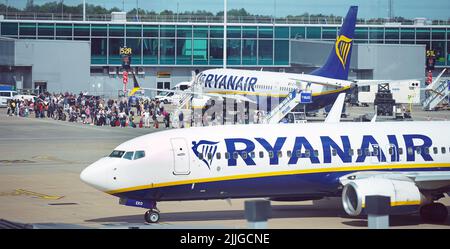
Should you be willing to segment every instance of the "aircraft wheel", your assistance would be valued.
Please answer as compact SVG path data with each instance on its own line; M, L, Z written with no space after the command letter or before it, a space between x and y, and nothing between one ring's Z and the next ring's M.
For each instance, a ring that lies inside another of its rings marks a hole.
M144 217L146 222L149 223L156 223L158 222L160 218L160 214L159 211L153 210L149 210L145 213Z
M445 222L448 216L448 211L446 206L441 203L432 203L422 206L420 209L420 215L422 219L423 220L427 222L437 223L441 223Z

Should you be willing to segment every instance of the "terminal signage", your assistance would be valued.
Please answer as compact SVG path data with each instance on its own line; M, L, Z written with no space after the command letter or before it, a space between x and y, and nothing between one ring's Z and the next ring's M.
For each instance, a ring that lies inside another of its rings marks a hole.
M125 86L128 82L128 73L129 72L125 71L123 73L123 84L125 84Z
M132 53L132 48L131 48L124 47L120 48L120 55L131 55Z
M303 104L312 103L312 93L310 92L301 92L300 95L300 103L305 103Z

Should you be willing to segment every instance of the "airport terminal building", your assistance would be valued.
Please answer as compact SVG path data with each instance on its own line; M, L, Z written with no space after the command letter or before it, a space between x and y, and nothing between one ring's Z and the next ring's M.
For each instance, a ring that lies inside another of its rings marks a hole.
M179 82L190 80L193 69L201 71L210 68L222 67L224 29L222 20L194 17L181 19L155 16L147 19L143 18L138 22L134 20L116 20L110 16L106 16L101 19L89 18L85 21L70 17L60 20L48 16L44 18L37 15L31 16L11 15L0 17L0 51L8 51L9 59L0 59L1 84L16 84L17 79L23 74L23 88L35 89L37 85L44 86L49 91L89 91L93 93L115 96L123 86L120 69L121 63L120 48L125 46L132 49L132 65L143 87L169 88ZM325 61L339 30L342 20L325 21L319 20L294 20L282 19L272 20L252 18L248 19L233 18L227 23L227 67L274 71L307 73L318 67ZM354 40L350 77L354 79L419 79L423 82L425 78L426 50L435 50L435 68L433 74L438 74L442 68L450 66L450 23L416 21L411 23L368 23L363 20L358 20ZM53 63L60 68L65 68L59 74L46 78L47 67L41 67L38 62L23 66L23 57L33 52L20 52L30 48L40 49L41 56L49 55L39 61ZM76 59L68 59L69 55Z

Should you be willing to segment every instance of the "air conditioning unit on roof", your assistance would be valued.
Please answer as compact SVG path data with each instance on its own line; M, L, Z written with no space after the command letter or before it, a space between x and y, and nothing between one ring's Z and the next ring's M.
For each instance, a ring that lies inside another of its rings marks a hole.
M112 12L111 15L111 21L114 22L124 22L128 21L126 19L126 12Z

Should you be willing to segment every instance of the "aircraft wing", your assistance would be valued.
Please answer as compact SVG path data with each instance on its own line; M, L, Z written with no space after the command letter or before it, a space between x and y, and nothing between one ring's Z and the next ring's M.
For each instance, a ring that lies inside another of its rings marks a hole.
M415 81L419 81L416 79L407 79L403 80L355 80L354 83L355 83L359 86L370 86L375 85L375 86L379 84L395 82L404 82Z
M349 182L358 179L362 179L374 177L388 179L392 180L409 181L413 181L418 188L422 190L442 190L442 192L450 191L450 171L423 171L401 172L395 172L373 171L368 171L366 172L356 172L343 176L339 179L342 185L345 185Z
M317 82L311 82L311 84L313 84L325 86L330 87L340 88L343 87L339 84L335 83ZM305 79L290 78L290 80L294 80L298 82L308 82L306 81L305 80Z
M172 92L180 94L190 94L196 96L204 96L220 98L225 98L234 99L234 100L247 102L256 103L255 101L248 98L242 95L232 94L222 94L214 93L194 92L186 90L182 91L183 90L171 90L167 89L147 88L140 88L143 89L148 90L155 91Z

